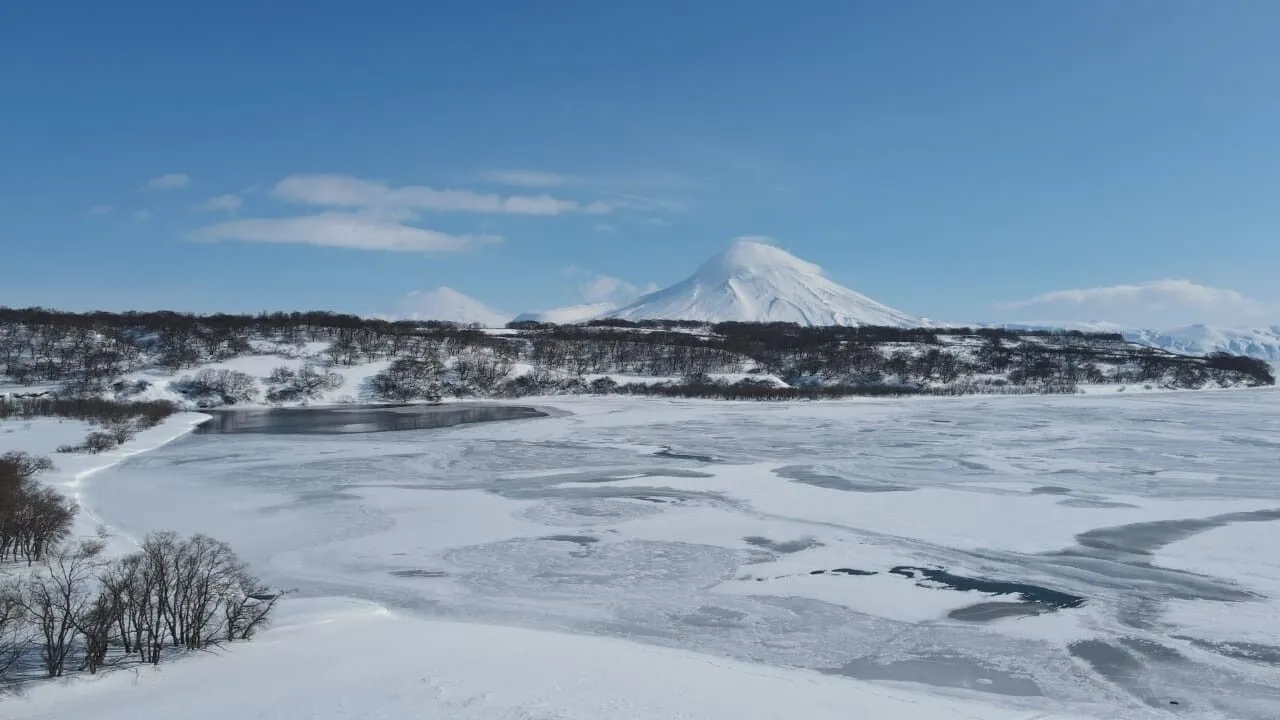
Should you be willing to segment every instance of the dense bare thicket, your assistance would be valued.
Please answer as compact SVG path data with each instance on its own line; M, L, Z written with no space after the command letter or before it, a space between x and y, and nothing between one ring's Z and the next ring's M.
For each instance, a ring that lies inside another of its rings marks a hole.
M388 368L371 378L370 389L373 395L381 400L396 401L425 400L436 401L442 397L442 390L445 380L445 365L435 353L397 358Z
M11 452L0 457L0 562L24 562L29 565L46 558L69 534L76 511L75 504L52 489L41 485L35 479L36 474L52 468L52 463L46 458L39 458L19 452Z
M142 428L153 427L178 410L172 403L165 401L139 401L135 402L112 400L93 397L55 397L51 396L29 397L8 396L0 395L0 420L13 418L28 419L39 417L56 417L81 420L98 425L106 425L123 421L132 421Z
M112 661L159 663L167 649L196 650L249 637L266 624L279 595L264 588L227 544L199 534L183 539L172 533L157 533L145 539L139 551L112 561L103 559L99 542L83 542L74 547L59 549L0 595L0 614L11 608L12 634L18 647L0 646L0 660L22 654L22 642L34 645L45 676L58 677L73 669L95 673ZM6 637L6 627L0 624L0 638Z
M205 368L192 375L182 377L170 383L170 388L200 408L256 401L259 393L255 379L247 373L226 369Z
M278 403L314 400L320 396L323 392L340 388L344 381L340 374L333 372L327 372L308 364L296 370L283 366L275 368L266 379L268 390L265 397L269 403Z
M448 323L390 322L329 313L200 316L171 313L60 313L40 309L0 310L0 372L25 381L55 381L78 394L100 389L121 398L140 391L136 383L118 376L143 367L180 369L253 352L271 352L318 362L296 370L281 368L261 380L268 403L305 402L333 389L341 377L327 368L382 360L391 364L364 389L375 398L396 401L452 396L517 396L549 393L610 391L599 375L638 375L669 379L661 392L690 393L706 386L709 396L726 397L725 383L689 384L680 379L722 373L773 374L809 396L958 392L971 388L987 391L997 379L1024 391L1058 392L1080 383L1135 383L1182 387L1274 384L1269 366L1261 360L1231 356L1190 357L1130 344L1118 334L961 328L802 327L792 323L718 323L602 320L579 326L513 322L511 334L495 335ZM226 371L202 371L180 379L172 386L197 405L229 404L257 397L258 381ZM747 388L760 397L788 395ZM514 374L517 363L529 369Z

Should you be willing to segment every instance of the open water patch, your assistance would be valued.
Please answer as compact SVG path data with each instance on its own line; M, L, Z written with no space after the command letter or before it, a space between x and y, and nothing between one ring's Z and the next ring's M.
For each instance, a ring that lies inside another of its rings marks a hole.
M974 591L991 595L1018 595L1023 602L1034 603L1056 608L1071 608L1081 606L1085 601L1084 597L1025 583L983 579L955 575L939 568L925 568L909 566L897 566L890 569L888 573L912 579L921 580L917 584L923 587L941 586L958 591Z
M750 545L782 554L788 554L823 546L823 544L812 537L806 537L790 541L775 541L763 536L748 536L743 538L743 541Z
M393 405L308 408L271 408L207 410L211 418L196 427L194 433L198 435L221 434L248 434L329 435L447 428L465 424L550 417L550 413L534 407L465 403L452 403L441 405Z
M689 453L678 452L669 447L665 447L664 449L653 454L654 457L659 457L671 459L689 460L708 464L720 461L713 456Z
M392 571L389 574L396 577L407 578L439 578L448 576L448 572L422 569L404 569Z

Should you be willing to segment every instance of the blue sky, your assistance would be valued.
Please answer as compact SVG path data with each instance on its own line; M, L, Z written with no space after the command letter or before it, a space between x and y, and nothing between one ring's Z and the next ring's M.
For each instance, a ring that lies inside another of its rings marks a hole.
M944 320L1107 319L1133 323L1279 323L1280 226L1280 4L1262 0L1213 3L1165 0L967 3L650 1L266 3L74 2L44 1L0 8L0 304L86 308L171 308L210 311L322 308L373 314L389 311L408 292L446 284L509 312L613 298L677 280L738 235L764 235L825 269L832 278L901 309Z

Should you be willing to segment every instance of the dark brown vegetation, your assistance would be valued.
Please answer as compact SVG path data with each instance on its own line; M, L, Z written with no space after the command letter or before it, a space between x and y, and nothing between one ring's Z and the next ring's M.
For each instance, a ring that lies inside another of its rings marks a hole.
M57 382L61 396L109 395L125 399L140 391L139 384L122 381L123 374L152 366L173 372L254 352L256 344L271 343L272 352L310 342L324 343L323 365L279 369L261 380L228 370L203 370L179 377L169 386L199 407L250 401L261 395L271 403L306 402L341 383L333 368L380 360L392 363L361 392L390 402L443 396L505 396L573 392L623 392L728 398L774 398L986 392L1069 392L1080 383L1132 383L1184 388L1274 384L1270 367L1262 360L1225 355L1193 357L1135 345L1116 334L1063 331L1017 331L982 328L803 327L793 324L598 321L581 326L513 322L511 335L494 335L450 323L392 322L324 312L202 316L174 313L62 313L47 309L0 309L0 373L20 382ZM774 389L759 383L669 382L650 389L594 383L594 376L613 374L693 378L746 371L780 377L791 389ZM529 365L533 372L510 377L516 363Z

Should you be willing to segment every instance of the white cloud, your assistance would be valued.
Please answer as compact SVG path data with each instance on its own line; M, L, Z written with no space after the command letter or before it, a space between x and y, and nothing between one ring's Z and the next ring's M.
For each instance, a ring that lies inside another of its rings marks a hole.
M608 303L619 304L630 300L642 294L646 294L657 289L657 285L651 282L641 288L624 279L595 272L574 263L561 268L560 273L568 277L585 278L578 286L579 295L584 302L591 304L604 304Z
M89 214L95 216L101 216L113 214L116 209L113 205L95 205L88 210Z
M1263 302L1248 298L1235 291L1200 285L1184 279L1166 279L1139 284L1053 291L1029 299L997 304L996 309L1017 312L1029 319L1052 321L1106 321L1129 327L1160 328L1197 323L1234 326L1274 322L1280 315L1280 304Z
M466 250L476 245L500 242L501 238L494 235L455 235L416 227L366 214L339 212L328 212L315 215L297 217L235 220L221 223L201 229L194 234L194 239L207 241L228 240L255 242L297 244L401 252L454 252Z
M595 232L610 233L617 231L617 226L607 223L596 223L592 228Z
M634 297L638 294L638 289L635 285L620 278L599 274L578 286L582 299L589 303L617 302Z
M241 197L235 194L230 193L208 198L197 207L197 210L203 212L214 212L218 211L233 212L241 207L243 201Z
M496 214L557 215L569 213L606 214L614 210L611 204L602 202L582 203L546 195L528 196L517 195L509 196L465 190L441 190L423 186L407 186L393 188L385 184L338 174L321 175L295 175L282 179L271 192L274 196L289 201L320 206L360 208L383 217L406 219L421 211L463 212Z
M191 183L191 178L186 173L170 173L153 178L146 183L147 187L154 190L160 190L179 189L187 187Z
M518 169L505 169L488 171L480 174L478 179L489 183L516 187L535 188L543 188L560 187L572 184L590 184L579 178L557 173Z
M150 210L144 209L140 209L135 211L132 215L133 220L138 223L144 223L150 218L151 214Z
M660 212L681 211L689 209L690 204L684 200L668 198L655 197L624 192L614 192L608 194L611 204L617 207L640 211Z

